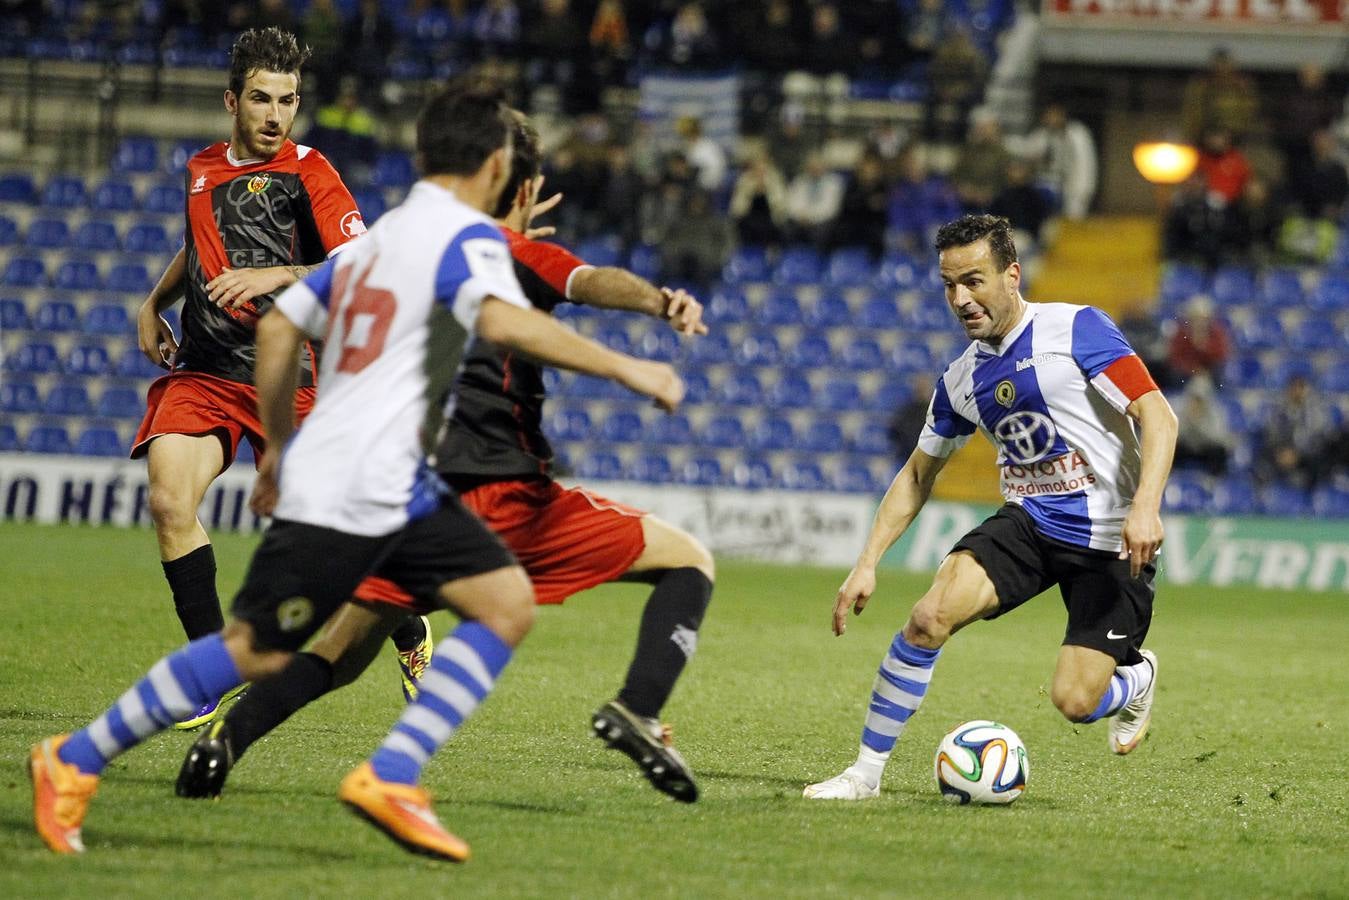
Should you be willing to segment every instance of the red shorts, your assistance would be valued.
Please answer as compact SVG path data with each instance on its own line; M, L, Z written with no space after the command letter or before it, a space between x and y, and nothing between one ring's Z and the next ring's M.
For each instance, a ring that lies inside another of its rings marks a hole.
M151 440L166 434L200 435L215 434L222 440L224 454L222 471L232 463L241 439L246 437L259 458L265 449L262 425L258 417L257 394L254 386L198 372L180 371L160 377L151 384L147 394L147 411L133 443L131 458L138 458L146 454ZM312 408L315 396L315 387L300 387L296 395L296 421L302 421Z
M566 489L554 481L493 481L460 494L463 504L479 516L515 555L531 580L538 604L559 604L575 593L613 580L628 571L646 548L641 523L646 512L606 499L580 487ZM386 579L368 577L359 586L354 595L361 601L390 604L420 611L409 595Z

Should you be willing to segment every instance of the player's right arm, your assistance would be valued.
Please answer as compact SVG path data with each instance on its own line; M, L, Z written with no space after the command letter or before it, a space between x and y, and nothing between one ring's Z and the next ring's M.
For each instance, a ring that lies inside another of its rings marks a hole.
M855 614L861 614L876 586L876 568L882 556L904 533L930 497L935 480L949 457L932 456L920 449L915 449L893 480L878 507L864 547L855 564L837 594L833 614L833 630L836 635L842 635L846 630L847 611L851 608Z
M271 515L279 495L278 476L281 451L295 430L294 394L298 388L300 351L308 336L279 310L272 308L259 320L256 331L257 346L255 374L259 418L263 426L266 449L258 465L258 472L249 506L255 514L262 516Z
M570 300L596 307L634 311L667 320L676 331L686 335L705 334L709 331L702 320L702 304L682 289L659 288L630 271L617 267L595 267L577 270L570 283Z
M476 333L493 343L519 350L542 363L614 380L638 393L651 398L664 410L673 411L683 399L684 385L673 369L667 365L638 359L612 350L565 327L546 314L490 296L483 301L475 326Z
M186 255L184 246L179 249L138 311L137 319L138 341L141 350L151 362L166 368L170 366L172 357L179 347L171 327L161 313L183 296L186 282Z

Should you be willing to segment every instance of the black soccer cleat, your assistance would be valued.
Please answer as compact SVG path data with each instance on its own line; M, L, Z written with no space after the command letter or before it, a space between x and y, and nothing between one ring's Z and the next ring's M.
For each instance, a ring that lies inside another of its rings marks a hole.
M211 724L190 748L180 770L175 789L177 796L187 798L219 798L234 760L227 721L222 717Z
M698 799L699 793L691 772L680 754L669 743L668 730L655 720L637 716L618 700L612 700L600 708L592 718L593 732L611 748L620 750L632 759L655 788L681 802L692 803Z

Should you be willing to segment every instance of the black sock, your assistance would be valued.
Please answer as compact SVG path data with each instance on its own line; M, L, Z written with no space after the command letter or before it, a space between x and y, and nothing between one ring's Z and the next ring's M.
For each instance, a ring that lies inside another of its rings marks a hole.
M695 650L697 633L711 597L713 583L698 568L669 569L658 581L644 609L636 651L624 685L618 696L619 700L636 715L653 718L659 715L686 663Z
M216 565L212 546L207 544L179 558L161 563L166 578L171 589L177 614L190 641L223 630L224 621L216 588Z
M228 710L225 718L235 759L239 758L253 742L271 731L304 706L327 693L332 687L333 667L325 658L305 652L296 654L288 665L279 673L253 684L246 694Z
M416 648L426 638L426 628L421 615L409 615L395 628L390 637L398 651L405 653Z

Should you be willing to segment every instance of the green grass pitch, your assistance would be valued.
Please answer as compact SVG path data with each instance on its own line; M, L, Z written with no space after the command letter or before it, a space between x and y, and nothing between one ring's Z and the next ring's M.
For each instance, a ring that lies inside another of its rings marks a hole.
M618 686L633 645L644 589L609 585L542 612L536 629L484 708L428 768L427 779L447 826L471 842L475 857L461 867L412 857L342 809L333 796L339 778L374 748L402 705L391 649L361 682L303 712L244 759L219 803L175 799L171 783L190 738L171 732L113 763L84 825L88 854L76 860L49 855L32 831L24 757L30 742L84 724L181 638L148 532L0 525L0 896L173 896L184 892L243 897L350 896L738 896L1349 896L1349 684L1344 673L1349 606L1344 595L1293 595L1242 589L1162 588L1150 644L1160 654L1161 680L1151 738L1127 759L1109 754L1103 724L1077 728L1059 718L1046 692L1063 625L1062 603L1051 593L1003 620L970 628L947 646L925 705L896 750L879 801L843 805L802 801L802 785L834 774L852 759L875 666L927 579L887 572L869 610L838 640L827 629L832 598L843 571L724 563L697 655L666 712L705 794L694 807L674 804L648 787L628 760L588 736L588 714ZM940 801L930 763L939 736L957 721L991 717L1012 726L1027 743L1032 774L1026 796L1007 808L953 807ZM254 539L227 535L217 539L222 595L237 587Z

